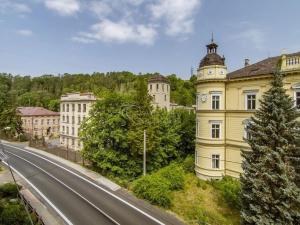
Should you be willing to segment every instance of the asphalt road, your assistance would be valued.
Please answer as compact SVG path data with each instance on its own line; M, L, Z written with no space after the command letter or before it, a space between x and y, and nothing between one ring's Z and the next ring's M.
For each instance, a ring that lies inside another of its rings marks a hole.
M5 153L9 158L8 160L11 166L34 186L46 198L51 202L52 207L56 209L64 219L67 224L80 225L95 225L118 224L131 225L174 224L165 220L161 213L155 215L145 208L141 208L131 203L109 190L90 180L82 174L56 161L37 154L32 154L25 149L21 150L8 145L4 144Z

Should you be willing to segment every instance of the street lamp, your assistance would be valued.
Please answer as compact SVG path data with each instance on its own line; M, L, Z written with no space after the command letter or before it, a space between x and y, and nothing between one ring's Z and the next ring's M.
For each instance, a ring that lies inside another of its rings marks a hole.
M5 149L1 139L0 140L1 149L0 152L0 162L3 161L8 167L14 182L14 183L16 186L18 194L20 197L22 204L23 204L28 217L31 223L31 225L34 225L28 209L25 203L25 201L22 194L20 194L20 190L18 185L17 183L11 167L9 162L9 158L5 153ZM12 128L8 127L5 127L5 128L1 130L9 130Z

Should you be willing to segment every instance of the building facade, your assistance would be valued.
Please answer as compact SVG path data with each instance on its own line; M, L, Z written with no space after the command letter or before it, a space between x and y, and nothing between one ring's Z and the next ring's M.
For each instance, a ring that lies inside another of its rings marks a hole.
M16 109L19 116L20 115L22 123L22 128L25 133L26 134L31 138L40 138L44 137L47 138L54 137L54 138L59 136L59 123L60 117L58 112L54 112L41 107L20 107Z
M279 64L281 73L284 75L284 87L289 95L293 97L295 101L295 105L300 108L300 53L288 54L283 54L279 56L268 58L254 64L250 65L248 60L245 61L245 67L231 73L227 73L227 68L225 64L225 58L218 55L217 51L218 45L212 41L207 47L207 53L200 63L197 75L196 125L195 169L197 176L203 179L218 179L225 175L237 177L242 173L241 163L242 165L241 149L250 150L248 144L243 140L248 136L246 129L249 119L259 107L259 100L262 96L264 92L270 88L270 82L274 72Z
M158 108L165 109L169 111L170 109L170 85L168 79L161 75L157 75L152 77L148 80L148 92L151 97L152 95L152 104L154 108Z
M89 112L91 108L93 103L96 101L96 97L91 93L70 93L65 95L61 96L60 111L60 143L62 147L73 150L77 151L82 149L82 143L79 138L79 130L81 123L89 117Z

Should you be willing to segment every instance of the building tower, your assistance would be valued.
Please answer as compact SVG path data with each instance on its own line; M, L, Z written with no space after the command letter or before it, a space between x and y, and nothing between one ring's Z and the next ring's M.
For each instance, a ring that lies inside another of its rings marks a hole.
M218 46L212 38L211 43L207 45L207 54L201 61L197 73L197 89L196 112L196 139L195 162L195 169L197 176L203 179L216 179L220 178L224 175L225 167L224 161L225 159L225 139L226 141L225 132L226 125L225 116L225 86L227 70L225 63L225 58L218 55L217 50Z
M168 79L161 75L155 75L148 80L148 92L151 97L152 95L152 104L154 108L160 108L170 110L170 85Z

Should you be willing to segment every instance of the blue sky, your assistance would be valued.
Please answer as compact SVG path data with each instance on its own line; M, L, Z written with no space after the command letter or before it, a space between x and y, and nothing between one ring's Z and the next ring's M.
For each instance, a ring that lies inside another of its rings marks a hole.
M225 56L229 72L243 66L244 58L249 58L251 63L270 56L279 55L285 48L286 52L300 52L300 13L300 0L140 0L0 0L0 71L16 74L27 75L34 75L66 73L85 73L129 70L136 73L159 72L166 75L173 73L185 79L189 78L191 67L197 68L200 60L206 53L205 46L210 40L213 31L215 40L219 45L219 53Z

